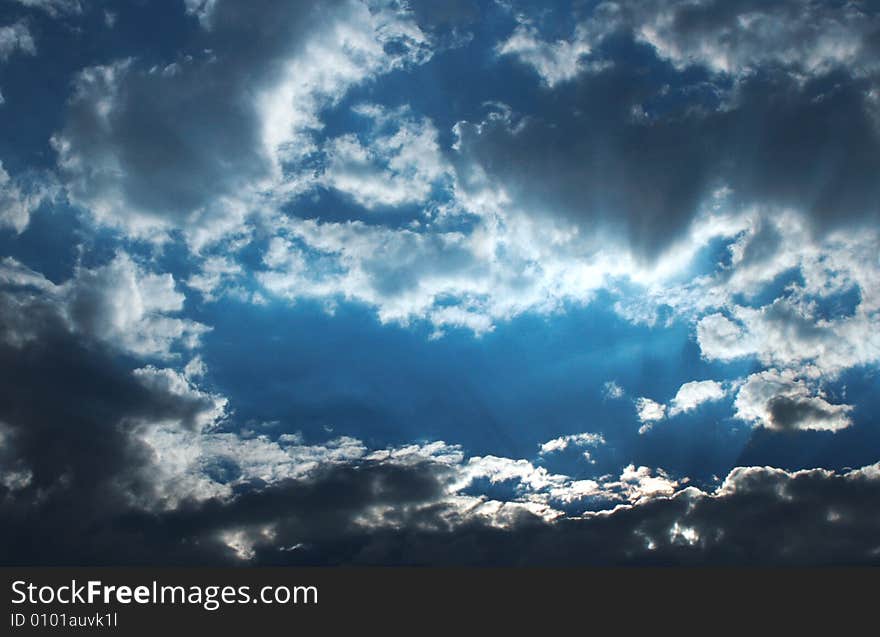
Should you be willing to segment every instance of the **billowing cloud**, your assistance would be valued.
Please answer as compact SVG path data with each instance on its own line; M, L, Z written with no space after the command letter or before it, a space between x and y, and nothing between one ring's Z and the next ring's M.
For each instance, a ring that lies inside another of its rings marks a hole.
M837 4L811 0L807 2L792 0L770 3L755 2L751 0L702 0L671 5L657 0L635 2L623 9L639 37L653 46L659 54L680 68L689 65L703 65L716 72L739 75L749 73L768 65L777 64L814 75L842 65L859 73L877 72L877 35L880 31L880 17L864 3Z
M876 103L876 34L880 32L880 15L865 5L830 6L826 3L685 2L673 4L651 1L621 4L604 2L581 18L569 40L544 41L522 14L514 33L498 47L534 66L551 90L539 95L539 104L520 114L510 111L458 126L462 186L473 188L476 173L510 198L512 208L569 225L590 237L614 238L649 259L669 248L709 206L719 188L730 188L734 206L760 205L794 209L808 216L820 231L854 222L877 219L876 163L880 148ZM657 63L631 64L619 50L622 37L651 47ZM725 77L689 78L682 71L690 63L737 75L734 83ZM603 42L613 34L619 64L583 65L584 58L603 60ZM675 70L663 66L672 60Z
M282 5L270 2L247 6L248 19L239 14L243 9L231 1L198 5L203 14L203 29L191 53L163 66L147 66L133 58L83 70L77 78L65 125L52 139L72 200L90 211L98 221L125 229L131 235L163 239L173 229L184 229L190 242L197 247L239 228L244 218L260 209L261 195L296 190L295 177L285 177L315 146L310 133L321 128L316 111L337 99L352 85L425 56L426 39L405 15L386 5L372 10L363 3L343 0L333 3ZM400 54L385 54L392 47L400 48Z
M849 413L853 410L850 405L829 403L823 395L813 392L803 380L795 378L792 373L781 373L772 369L749 376L738 392L734 405L736 410L736 417L762 427L782 431L793 430L837 431L851 426L852 422Z
M174 369L151 367L128 369L89 333L71 331L52 303L39 300L53 289L34 272L6 264L4 303L28 303L28 323L38 338L0 345L0 397L0 511L5 522L0 531L5 563L208 563L299 564L404 563L433 564L680 563L872 561L876 556L876 504L880 470L876 465L841 474L822 469L792 472L768 468L737 468L714 491L688 487L665 472L631 464L614 476L574 480L526 461L494 456L466 457L460 448L441 442L370 451L359 440L343 437L308 444L299 436L244 435L224 426L225 400L200 388ZM500 501L467 492L479 480L517 485L516 499ZM1 314L4 334L17 333L16 316L7 306ZM557 507L578 503L587 508L581 516L566 516ZM800 397L787 386L788 397Z
M839 90L829 93L819 81L800 84L788 77L749 77L742 80L721 108L711 109L700 103L674 117L633 117L631 113L666 90L655 75L642 76L629 67L617 67L579 78L548 95L540 113L495 116L476 123L458 124L461 184L474 190L472 174L485 175L488 184L506 193L517 211L557 222L595 238L617 240L644 257L656 257L683 237L693 221L710 207L712 195L724 185L732 190L735 205L771 205L794 208L808 215L818 228L837 227L853 220L877 219L875 181L868 177L880 148L880 138L865 101L866 87L853 80L841 84ZM791 148L787 140L799 139L798 155L787 156ZM820 168L808 158L826 157ZM734 164L726 159L732 153L739 157Z
M515 30L497 49L499 55L511 55L533 68L540 76L547 86L551 88L558 83L568 80L583 72L588 65L586 58L591 52L589 37L582 25L578 26L572 39L549 42L542 39L536 28L529 24L527 20L523 19Z
M722 384L716 381L707 380L705 381L693 381L683 384L679 389L670 403L669 412L670 417L695 410L699 406L704 403L719 400L725 396L726 392Z
M646 397L639 397L635 402L638 420L642 423L638 433L642 434L647 433L653 426L655 422L662 420L667 416L667 406L663 404Z
M836 382L846 370L874 365L880 358L880 341L876 338L878 322L880 266L875 257L878 238L875 230L836 232L822 240L811 236L803 219L791 214L770 215L756 212L743 217L744 224L727 246L730 262L719 266L711 274L695 277L679 285L652 285L649 292L629 307L617 306L633 321L653 320L660 307L672 308L676 315L694 324L694 334L703 358L712 361L729 362L749 360L792 379L798 377L814 388L823 382Z
M200 336L209 328L192 320L175 316L183 309L184 295L177 290L171 274L156 274L142 268L124 253L119 252L111 262L94 268L77 267L73 278L57 285L9 257L0 264L0 283L10 291L4 292L9 309L19 317L3 327L2 339L11 344L21 344L41 338L26 315L31 312L53 317L69 330L137 355L171 358L175 347L191 349L197 345Z
M379 106L362 105L355 109L356 113L371 120L376 129L364 143L354 134L348 134L328 141L325 147L326 165L321 182L351 197L360 204L369 209L379 206L399 206L405 204L422 204L428 199L433 185L448 173L449 169L438 145L437 131L430 121L423 119L419 121L409 119L405 111L387 112Z

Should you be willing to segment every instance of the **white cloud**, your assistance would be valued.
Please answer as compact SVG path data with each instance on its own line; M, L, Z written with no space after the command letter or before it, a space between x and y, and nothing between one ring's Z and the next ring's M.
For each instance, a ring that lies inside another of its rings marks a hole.
M186 286L198 290L206 301L213 301L217 299L217 292L227 280L233 279L242 273L243 269L241 265L228 256L211 256L204 259L201 263L198 272L187 279Z
M542 39L537 29L523 19L511 35L496 48L498 55L512 55L535 70L547 86L551 88L574 77L586 69L595 67L597 63L586 61L591 51L590 37L583 25L577 26L571 40L558 40L551 42Z
M13 24L0 26L0 61L4 61L17 52L33 55L36 55L36 46L32 35L25 22L20 21Z
M843 66L862 72L878 68L869 44L870 35L875 32L878 24L876 16L869 16L855 3L832 7L819 3L789 1L750 6L748 10L725 6L720 2L693 2L675 5L656 1L643 3L633 13L634 29L640 38L654 46L659 55L669 60L679 68L697 63L717 72L744 74L770 63L795 66L809 73L820 73L836 66ZM688 10L703 19L697 27L688 28L689 21L683 19L682 14Z
M29 8L40 9L52 17L56 17L67 14L77 14L82 13L82 5L80 0L13 0L20 4Z
M192 320L175 316L183 309L185 296L177 291L172 274L157 274L144 269L123 252L119 252L109 263L93 268L77 267L72 278L57 285L11 258L5 259L0 266L0 280L15 285L38 289L47 303L69 329L137 355L168 359L174 357L173 348L194 349L199 343L200 336L210 328ZM13 343L31 339L26 320L22 321L14 334L6 334L7 340ZM29 295L23 294L14 298L28 299Z
M828 320L817 314L817 305L809 303L802 303L795 299L780 298L761 308L730 306L731 319L717 312L701 319L697 327L697 338L704 356L711 359L728 360L752 355L766 365L801 367L812 365L820 372L834 377L844 370L858 365L874 363L880 359L880 339L875 328L878 316L876 311L868 313L863 306L855 315Z
M190 380L204 376L207 372L207 367L201 356L197 355L190 360L185 366L183 372L185 377Z
M156 274L143 269L124 253L119 252L114 259L105 265L91 269L78 267L73 278L57 288L58 294L64 305L65 313L75 330L114 344L135 354L167 358L172 356L172 347L179 346L189 349L196 347L201 335L209 328L191 320L172 316L183 309L185 296L176 289L172 274Z
M619 489L623 498L632 503L637 503L657 497L671 496L679 485L678 481L671 479L667 473L659 469L653 472L649 467L630 464L622 472L617 482L605 484L606 489Z
M642 424L638 431L640 435L644 434L651 430L656 422L695 410L701 404L723 398L728 393L723 384L712 380L705 381L692 381L682 384L676 394L668 404L664 404L645 397L638 398L635 402L638 419Z
M362 105L354 111L372 120L374 129L364 142L356 135L349 134L329 140L325 146L326 165L321 182L348 195L365 208L424 203L429 196L433 185L450 171L439 149L436 129L428 119L413 119L404 108L392 112L375 105Z
M657 402L651 399L644 397L640 397L635 402L638 418L642 425L639 430L640 435L646 433L652 428L654 423L665 418L667 409L666 405Z
M706 402L717 401L725 396L726 392L722 384L716 381L710 380L704 381L693 381L685 383L681 386L672 400L669 406L669 416L672 417L681 413L686 413L695 409L700 405Z
M736 417L760 427L778 430L795 430L838 431L851 426L852 422L849 413L853 410L850 405L829 403L824 396L810 389L806 382L795 377L794 372L771 369L750 375L740 389L734 403Z
M144 425L138 436L152 451L155 457L156 483L159 496L153 505L162 508L175 508L183 499L231 498L236 485L258 482L271 484L287 479L304 478L320 468L357 461L365 455L366 449L361 441L346 436L313 445L279 443L264 436L246 437L233 432L188 430L172 423Z
M620 249L597 251L587 249L578 235L559 231L527 216L485 209L470 229L448 229L452 219L441 215L399 229L356 221L326 222L278 216L271 221L276 234L263 258L268 270L257 273L257 279L270 294L294 301L299 298L338 299L356 301L375 307L381 321L406 325L414 321L427 321L441 334L448 327L466 328L478 334L492 330L498 321L506 321L525 312L554 313L572 304L586 304L610 277L628 272L640 277L639 268ZM456 191L455 213L475 203L472 199L462 201Z
M563 451L570 446L583 447L595 447L605 444L605 439L601 434L585 432L585 433L574 434L562 436L548 441L540 445L540 454L543 455Z
M392 461L398 464L405 465L417 464L429 460L448 465L457 465L463 463L464 455L460 446L447 444L443 441L434 441L423 444L412 444L394 448L373 451L365 458L374 461Z
M624 390L616 381L612 380L606 382L603 386L603 394L606 398L615 400L623 398L625 394Z
M836 381L845 370L880 362L880 265L876 250L880 237L873 229L843 230L817 237L803 216L790 211L744 211L730 227L736 230L729 245L730 262L707 274L689 276L683 284L657 283L646 286L644 294L630 299L631 306L617 308L625 317L636 322L651 322L659 307L673 308L674 317L695 323L695 336L702 355L706 360L730 361L752 358L773 373L813 386ZM839 428L849 422L848 410L814 402L813 406L829 415L822 427ZM762 405L743 409L748 421L770 422L768 410ZM784 398L776 404L777 411L784 411ZM809 428L820 427L817 420Z
M618 477L604 476L597 479L582 479L574 480L564 475L551 473L543 467L537 467L526 459L517 460L495 456L471 457L459 465L455 480L451 487L452 492L458 492L472 485L475 479L488 479L491 484L514 482L520 494L520 501L569 504L583 500L590 500L595 504L623 502L633 504L658 497L668 497L674 493L680 482L672 479L664 470L653 470L645 466L627 465Z
M607 497L607 493L599 482L589 479L571 481L561 486L555 486L550 489L549 494L551 499L565 504L569 504L586 499Z
M390 71L425 61L432 54L428 37L419 30L409 13L391 4L368 5L352 0L324 10L307 4L281 5L258 17L270 31L290 28L287 37L263 38L264 32L252 33L252 21L241 20L235 3L191 3L189 7L202 17L204 53L148 69L136 58L85 69L77 77L66 126L51 138L71 201L89 211L97 222L122 229L131 236L165 242L173 230L180 229L196 252L224 237L242 232L245 221L294 198L317 184L307 160L319 150L314 137L323 128L319 112L339 100L351 87ZM388 165L398 173L397 181L424 178L424 162L414 175L407 172L413 156L406 155L408 128L385 140ZM168 114L169 104L180 110ZM141 130L151 130L151 136L140 135Z
M0 161L0 228L8 227L19 233L23 232L29 224L31 214L46 200L54 196L54 187L47 184L39 183L24 184L21 180L13 179L5 170L2 161Z
M463 488L472 483L475 479L486 478L490 483L495 484L510 481L516 481L521 488L533 491L538 491L564 485L566 481L566 477L562 475L552 474L543 467L536 467L530 461L523 459L513 459L489 455L490 456L474 457L470 458L464 466L461 479L456 490Z
M157 396L168 396L183 400L177 402L190 404L194 406L189 414L175 414L172 424L181 425L187 430L198 432L208 429L220 420L224 416L227 403L227 399L221 396L207 393L197 388L187 376L172 369L148 366L132 371L134 375L142 385L154 391ZM152 421L150 425L165 424Z

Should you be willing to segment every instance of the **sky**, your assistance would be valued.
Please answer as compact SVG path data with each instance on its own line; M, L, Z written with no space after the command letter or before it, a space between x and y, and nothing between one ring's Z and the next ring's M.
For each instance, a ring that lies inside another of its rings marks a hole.
M880 562L880 248L880 7L859 0L633 0L629 2L492 0L171 1L4 0L0 4L0 560L6 564L394 565L873 564Z

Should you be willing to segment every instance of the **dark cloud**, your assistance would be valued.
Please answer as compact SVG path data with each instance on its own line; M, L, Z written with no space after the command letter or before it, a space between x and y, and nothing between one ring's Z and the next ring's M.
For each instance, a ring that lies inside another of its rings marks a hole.
M241 484L231 498L183 499L171 510L143 506L155 497L157 464L152 450L137 434L138 422L173 421L190 428L198 413L213 408L204 395L172 393L162 385L142 382L126 362L94 342L70 332L54 305L35 292L18 289L0 293L0 517L0 560L6 564L218 564L239 562L228 541L229 533L239 534L255 564L455 564L816 563L872 562L878 559L880 472L876 467L841 475L821 470L793 473L768 468L736 469L716 496L690 488L670 499L656 499L600 516L547 523L523 510L513 514L507 529L496 528L458 507L446 491L457 467L427 459L410 463L376 460L330 464L305 478ZM22 338L18 312L27 312L30 338ZM781 404L773 417L783 418Z
M16 486L5 479L0 487L0 553L3 563L52 564L219 564L239 561L223 537L236 532L252 545L251 564L485 564L864 563L878 560L880 476L876 467L841 475L819 470L792 474L770 468L736 469L717 497L690 489L671 499L658 499L589 519L569 519L549 524L523 511L513 517L507 529L495 528L455 507L446 494L453 466L427 460L410 464L376 461L329 465L307 478L241 485L232 499L184 500L171 510L147 510L137 503L151 496L155 485L155 457L135 434L138 421L175 420L184 426L194 411L211 408L196 396L175 395L139 381L124 362L95 344L75 339L52 308L33 295L25 305L0 295L0 317L8 335L10 311L27 309L32 330L41 336L21 346L0 345L0 420L3 424L0 463L4 471L30 472L29 479Z
M880 140L876 109L870 98L878 85L873 75L833 56L808 72L796 69L781 56L767 56L742 76L712 75L700 67L678 70L662 57L663 49L638 42L635 32L645 17L614 21L614 29L593 52L593 58L609 60L612 65L583 71L578 77L541 92L536 105L512 117L496 117L461 127L460 181L467 186L476 165L512 196L514 204L530 214L574 221L587 236L621 236L639 252L651 257L679 237L717 189L730 187L734 206L789 207L809 215L818 231L877 219L880 207ZM735 10L726 3L700 3L670 10L673 27L669 28L667 47L676 51L697 34L706 34L744 15L745 4ZM815 47L832 46L817 39Z
M786 430L794 430L808 428L813 424L837 419L840 411L834 409L823 401L798 396L794 397L781 395L769 399L768 406L771 427Z
M207 394L174 392L161 383L144 382L125 360L84 335L72 332L53 302L37 289L18 286L0 290L0 517L0 560L5 564L207 564L240 563L227 538L234 533L247 549L248 564L485 564L519 565L733 563L866 563L878 561L880 470L875 466L839 475L822 469L792 473L770 468L736 468L716 495L689 488L670 499L658 498L592 517L548 523L522 509L512 511L507 528L497 528L447 497L458 466L426 459L406 463L380 459L328 464L304 478L239 484L230 498L185 497L169 509L143 504L157 501L157 458L138 434L138 423L170 421L195 431L198 414L215 408ZM774 419L803 421L803 406L774 397L770 408Z
M1 528L3 564L16 559L41 561L70 552L72 562L82 557L93 535L96 547L101 545L100 533L105 522L130 508L133 497L149 497L155 487L149 470L152 452L132 434L138 423L171 419L190 427L195 413L211 408L204 396L178 395L140 382L125 362L99 344L75 337L58 313L57 306L37 295L5 291L0 292L0 475L11 469L27 478L14 487L0 485L0 513L5 521ZM27 333L22 333L22 315L27 317Z
M846 2L838 0L778 0L770 3L759 0L705 0L671 3L660 0L637 0L622 4L614 15L643 38L658 46L660 53L681 65L695 64L734 74L748 71L763 64L776 63L807 73L837 65L847 65L859 73L877 71L876 49L880 20L876 7L871 2Z
M270 175L271 159L262 138L262 123L257 102L260 92L278 80L286 62L301 48L306 36L339 15L343 2L316 3L308 2L286 3L263 0L253 3L217 2L204 22L207 27L196 32L187 51L161 68L134 59L104 68L88 69L76 80L76 91L70 102L64 127L54 140L74 200L98 211L105 220L138 228L154 225L182 226L192 221L190 216L224 196L240 194ZM214 211L213 216L222 218L222 212Z
M472 520L448 530L425 531L412 524L399 530L352 534L345 542L330 540L298 553L279 555L276 547L265 546L256 558L264 563L317 561L377 564L562 565L665 564L822 564L868 563L877 561L878 510L876 500L880 486L875 470L842 476L819 470L791 474L770 468L735 469L721 495L713 498L691 488L670 499L657 499L609 514L585 519L566 519L551 525L525 515L509 529L491 528Z
M119 564L126 563L195 564L241 563L223 539L225 533L236 532L252 547L246 563L257 565L328 565L351 564L414 565L480 565L769 564L860 564L877 562L878 502L880 487L875 468L859 474L837 475L819 470L792 474L768 468L738 469L720 496L709 496L692 488L670 499L657 499L604 515L546 523L524 511L504 529L464 516L442 499L446 467L430 463L401 466L378 462L329 468L306 480L288 480L264 488L252 487L232 500L186 503L170 513L146 513L133 508L104 507L93 525L65 524L63 517L47 516L46 505L34 506L39 516L11 519L3 534L6 562ZM384 512L375 526L363 524L377 509ZM64 537L60 543L52 538L63 527Z

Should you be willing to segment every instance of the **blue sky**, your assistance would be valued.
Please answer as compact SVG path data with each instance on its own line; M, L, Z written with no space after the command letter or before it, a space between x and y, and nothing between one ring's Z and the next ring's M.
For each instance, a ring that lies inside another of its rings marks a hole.
M880 90L880 15L865 2L576 2L343 0L326 3L200 1L119 4L84 0L11 0L0 7L0 332L7 375L0 405L0 486L12 530L4 538L27 562L150 562L160 553L173 563L515 563L511 556L454 555L461 535L502 533L512 547L540 529L589 562L869 562L877 558L858 502L880 488L878 406ZM42 543L66 517L60 505L35 529L44 493L66 493L109 532L101 542ZM745 505L762 512L778 532L756 547L728 527ZM786 506L816 517L798 550L784 545ZM96 473L79 453L96 445L107 469ZM131 552L131 519L142 519L144 546ZM544 565L556 558L535 551L523 560ZM274 514L252 503L288 503ZM318 505L296 494L326 492ZM333 531L305 519L337 520Z

